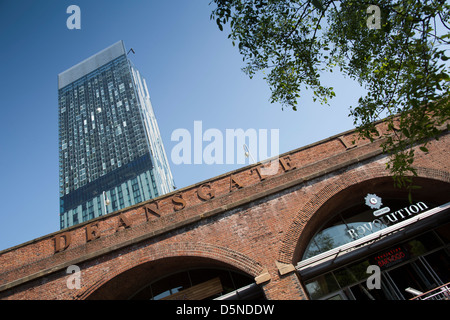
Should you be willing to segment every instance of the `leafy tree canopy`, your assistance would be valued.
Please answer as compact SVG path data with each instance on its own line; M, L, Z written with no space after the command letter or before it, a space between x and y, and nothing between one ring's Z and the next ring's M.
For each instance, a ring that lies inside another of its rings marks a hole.
M296 110L302 90L312 90L315 100L326 105L335 94L332 87L321 82L320 74L337 70L357 81L367 90L367 94L360 98L356 107L349 106L350 113L361 136L372 140L378 138L380 134L375 128L375 122L383 119L389 125L382 144L383 151L392 154L387 166L391 171L398 186L410 186L410 177L417 174L413 166L414 151L411 147L418 144L423 152L427 152L427 142L440 136L439 127L448 126L450 111L449 96L450 80L447 63L450 40L450 5L441 0L336 1L324 0L212 0L216 5L211 17L222 31L223 26L229 24L230 30L228 37L237 46L245 64L243 71L251 77L258 72L263 71L271 91L271 101Z

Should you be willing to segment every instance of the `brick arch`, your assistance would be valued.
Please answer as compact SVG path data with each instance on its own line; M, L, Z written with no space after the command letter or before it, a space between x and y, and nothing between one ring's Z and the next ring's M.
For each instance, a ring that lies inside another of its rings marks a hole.
M224 247L206 243L194 242L177 242L179 243L159 244L157 243L149 246L140 248L128 254L121 260L125 263L119 264L112 263L109 271L102 277L93 283L86 285L86 289L74 299L88 299L95 295L102 287L115 281L118 277L123 276L128 272L132 273L140 268L145 268L148 266L154 266L160 263L179 263L182 261L189 261L194 266L198 265L215 267L219 266L242 272L252 277L256 277L262 273L264 268L260 263L237 251ZM118 299L126 299L123 296Z
M336 177L329 179L328 184L312 196L309 201L303 204L292 222L288 228L283 239L278 255L278 261L289 264L294 264L300 259L300 255L303 251L318 228L328 217L326 213L332 211L333 203L342 204L346 196L351 198L352 194L361 192L361 188L379 185L390 186L392 191L406 195L408 191L395 189L392 182L392 176L388 175L383 164L373 167L367 167L362 170L356 169L348 171ZM417 170L417 177L414 179L425 181L432 184L436 183L450 190L450 173L442 170L419 167Z

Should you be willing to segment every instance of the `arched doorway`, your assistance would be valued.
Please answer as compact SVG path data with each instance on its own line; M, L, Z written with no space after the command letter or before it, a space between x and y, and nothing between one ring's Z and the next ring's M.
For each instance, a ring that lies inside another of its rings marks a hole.
M94 290L86 299L91 300L182 300L201 300L205 299L232 300L256 300L265 299L264 293L261 287L255 283L254 277L233 266L221 261L209 258L190 256L176 256L162 258L146 262L119 273Z
M394 300L403 300L412 298L416 295L450 284L450 257L449 253L450 221L449 184L431 179L419 178L414 181L419 187L409 196L407 191L393 188L386 178L376 178L347 188L329 199L314 215L305 229L308 239L300 240L296 266L305 289L310 299ZM369 281L376 281L375 285Z
M145 285L129 298L132 300L209 300L216 299L251 300L262 299L264 296L262 290L256 285L251 277L242 273L223 268L193 268L182 271L169 275Z

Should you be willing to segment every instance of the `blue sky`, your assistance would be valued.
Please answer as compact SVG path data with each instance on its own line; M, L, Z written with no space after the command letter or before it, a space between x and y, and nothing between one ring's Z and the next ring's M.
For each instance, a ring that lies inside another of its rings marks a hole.
M302 100L298 111L282 110L280 105L269 103L270 90L260 74L251 80L240 70L244 65L238 51L227 37L227 28L222 33L209 17L214 7L209 0L121 1L46 0L42 1L0 0L0 118L0 202L0 251L59 230L58 124L57 81L58 74L119 40L123 40L127 49L133 48L135 52L131 59L147 81L153 106L177 187L181 188L244 166L243 164L227 165L188 164L174 165L170 158L171 149L179 142L171 140L171 133L182 127L193 133L194 121L202 121L203 131L213 127L224 133L226 129L279 129L280 154L353 128L353 121L348 116L350 104L354 106L363 92L359 85L336 74L322 76L334 88L337 95L328 106L317 104L307 95ZM67 7L74 4L81 8L81 30L70 30L66 27Z

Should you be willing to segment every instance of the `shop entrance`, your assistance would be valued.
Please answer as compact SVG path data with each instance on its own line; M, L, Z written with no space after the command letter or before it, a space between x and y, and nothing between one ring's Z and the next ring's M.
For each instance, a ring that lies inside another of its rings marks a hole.
M450 256L448 250L448 232L449 224L423 234L401 244L365 258L349 265L344 266L305 282L310 299L331 300L406 300L444 285L449 287L450 277ZM367 271L368 266L378 264L380 268L380 288L368 289L367 280L370 275Z
M437 279L433 276L434 272L432 268L425 267L424 262L426 263L426 258L422 257L415 262L410 263L387 272L386 271L385 277L390 289L388 292L391 300L402 300L411 298L415 296L413 292L417 292L412 290L424 293L444 283L439 279Z
M309 242L301 244L301 257L296 266L309 298L313 300L338 299L361 300L406 300L414 298L425 292L427 298L430 291L440 290L441 286L450 287L450 227L449 218L450 202L443 203L436 197L431 196L424 191L422 195L416 194L411 202L399 193L388 191L373 193L367 192L362 185L360 190L353 189L341 194L338 199L345 199L349 202L330 202L315 213L327 217L320 220L322 224L316 222L311 224L311 235ZM376 289L369 285L369 280L378 279Z
M210 300L214 299L223 300L227 299L240 300L261 300L265 299L262 289L255 283L253 278L239 272L220 268L194 268L183 271L177 272L147 284L142 288L132 295L131 300Z
M342 291L346 294L345 298L355 300L405 300L410 299L418 294L427 292L448 282L445 274L440 272L443 266L448 265L449 260L443 249L438 251L428 256L419 257L416 261L404 264L398 267L383 272L381 276L381 288L378 290L367 290L365 282L350 286ZM442 265L436 265L437 260L445 263Z

